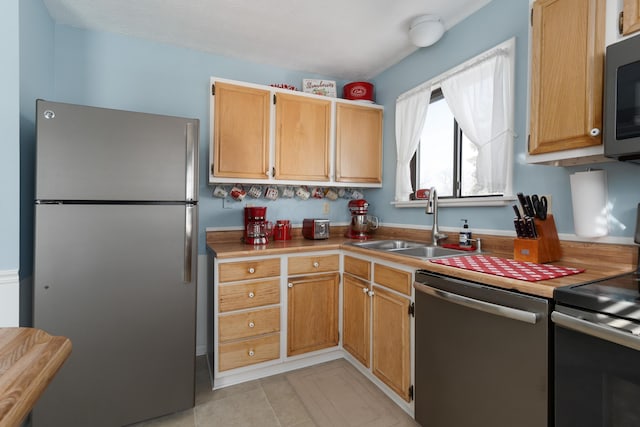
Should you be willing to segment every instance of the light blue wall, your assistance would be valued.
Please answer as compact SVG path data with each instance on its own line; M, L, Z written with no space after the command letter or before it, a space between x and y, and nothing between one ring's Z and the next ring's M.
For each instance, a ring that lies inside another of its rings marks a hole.
M19 266L19 187L20 183L19 174L19 24L19 0L5 0L0 3L0 52L3 59L0 68L0 238L0 270L17 270Z
M384 188L367 194L376 214L385 222L422 225L431 224L432 219L424 214L423 209L393 208L389 203L394 199L396 154L395 149L395 100L403 92L514 36L516 40L515 110L515 147L514 188L516 192L551 194L554 214L559 233L574 233L569 178L569 174L586 168L582 167L566 168L526 164L524 160L527 135L527 92L529 1L494 0L486 6L448 31L437 44L420 50L375 78L377 101L385 106L384 133ZM640 199L637 184L640 180L640 166L615 162L592 166L607 169L608 179L609 199L613 206L612 214L615 219L612 225L610 235L617 236L632 236L635 223L636 206ZM471 227L499 230L512 230L513 210L509 206L489 208L441 208L439 221L442 226L459 227L461 218L469 218Z
M205 241L204 231L206 227L223 226L239 226L243 225L242 210L245 203L226 203L231 209L223 209L223 200L211 197L212 187L207 184L210 134L209 129L209 81L212 76L261 84L286 83L301 86L302 78L330 78L237 60L229 58L114 34L82 30L62 25L55 25L55 100L60 101L111 108L200 118L200 253L204 253ZM330 202L330 215L322 215L324 201L312 200L303 202L295 200L266 201L262 199L251 203L268 206L267 219L287 218L298 224L306 217L327 217L334 221L345 222L349 219L345 200Z

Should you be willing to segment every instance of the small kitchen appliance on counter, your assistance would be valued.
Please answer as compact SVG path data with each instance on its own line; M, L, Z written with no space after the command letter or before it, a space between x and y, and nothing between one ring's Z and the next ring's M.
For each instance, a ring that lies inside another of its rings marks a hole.
M244 212L244 237L243 239L246 244L255 245L264 245L268 243L268 238L270 234L269 224L266 220L266 207L245 207Z
M366 240L370 238L369 232L378 228L379 224L378 218L374 216L368 215L368 207L369 205L367 201L363 199L356 199L349 202L348 207L352 217L350 224L344 236L353 239Z
M308 218L303 220L303 226L302 233L304 238L312 240L320 240L329 238L330 225L330 221L327 219L312 219Z

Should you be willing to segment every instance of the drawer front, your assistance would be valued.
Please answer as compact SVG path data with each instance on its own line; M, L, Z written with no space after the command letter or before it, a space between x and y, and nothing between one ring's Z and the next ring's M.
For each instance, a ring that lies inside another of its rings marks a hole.
M337 271L339 270L339 254L334 254L332 255L310 256L301 256L289 257L288 262L288 274L292 275L313 273Z
M223 371L250 365L280 358L280 333L274 334L256 338L219 344L218 361L219 359L219 371Z
M219 333L219 340L220 342L266 334L280 331L280 310L278 306L274 308L256 310L226 315L222 315L218 317Z
M272 258L261 260L245 261L225 263L219 264L218 275L219 273L219 282L228 282L241 280L280 276L280 258Z
M375 263L374 266L374 277L375 283L379 284L391 289L407 295L411 295L412 275L411 273Z
M219 311L224 312L241 309L258 307L273 304L278 304L280 301L280 279L269 279L271 280L257 281L253 282L221 285L218 287Z
M344 272L349 273L365 280L370 280L370 262L349 256L344 256Z

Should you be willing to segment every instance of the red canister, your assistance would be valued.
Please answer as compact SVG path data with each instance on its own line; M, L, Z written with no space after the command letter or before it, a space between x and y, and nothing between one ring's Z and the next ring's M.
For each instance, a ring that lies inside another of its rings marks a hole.
M373 102L374 98L373 95L374 87L371 83L367 82L353 82L345 85L343 89L343 98L351 100L365 101L369 102Z
M274 229L274 240L291 240L291 228L289 220L277 220Z

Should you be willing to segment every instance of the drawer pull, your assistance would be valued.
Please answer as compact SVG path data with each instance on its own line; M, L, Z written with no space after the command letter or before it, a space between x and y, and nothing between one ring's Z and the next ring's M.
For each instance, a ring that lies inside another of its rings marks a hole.
M293 283L288 283L287 287L288 285L288 288L292 288L293 287Z
M368 288L362 288L363 293L366 294L368 293Z
M253 357L255 354L254 350L252 349L251 348L248 352L248 356Z
M255 295L254 292L249 292L248 295L249 298L254 298Z
M251 266L248 270L248 273L252 274L255 273L255 269L252 267Z
M249 328L253 328L255 327L255 323L252 321L251 320L248 324Z
M371 296L375 295L374 291L368 291L368 296L373 297Z
M319 262L315 261L313 264L314 269L315 268L319 268L319 264L320 266Z

